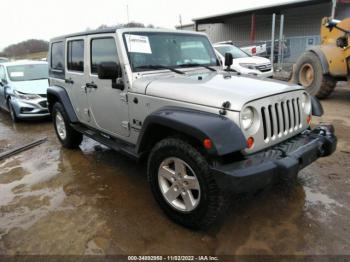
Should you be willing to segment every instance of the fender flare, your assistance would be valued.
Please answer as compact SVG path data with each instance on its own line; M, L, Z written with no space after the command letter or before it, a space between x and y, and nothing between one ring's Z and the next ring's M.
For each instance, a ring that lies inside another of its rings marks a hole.
M165 107L150 114L145 120L139 136L136 148L136 152L140 153L144 152L147 145L148 139L152 132L152 126L161 126L189 136L201 142L208 137L213 142L213 148L206 151L213 156L222 156L245 149L247 147L245 138L239 126L229 119L215 114L191 109L187 109L176 107Z
M324 113L323 107L319 100L314 96L311 96L312 111L312 115L314 116L321 117Z
M323 74L328 74L329 72L329 66L328 61L325 55L319 46L317 46L307 50L310 52L314 53L319 59L320 60L323 72Z
M67 91L63 88L59 86L50 86L47 90L47 100L49 104L49 108L51 112L51 110L55 101L59 101L63 106L64 107L69 118L71 123L77 123L78 119L68 95Z

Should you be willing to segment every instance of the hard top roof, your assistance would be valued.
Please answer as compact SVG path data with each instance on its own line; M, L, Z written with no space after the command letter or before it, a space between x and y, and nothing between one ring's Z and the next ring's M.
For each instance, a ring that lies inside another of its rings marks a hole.
M165 29L144 28L119 28L113 27L115 28L100 29L81 32L70 34L65 35L57 37L54 38L50 40L51 42L58 41L68 38L73 37L85 36L90 35L101 34L116 33L117 31L120 32L161 32L165 33L167 32L171 33L186 34L191 34L206 35L203 33L183 30Z

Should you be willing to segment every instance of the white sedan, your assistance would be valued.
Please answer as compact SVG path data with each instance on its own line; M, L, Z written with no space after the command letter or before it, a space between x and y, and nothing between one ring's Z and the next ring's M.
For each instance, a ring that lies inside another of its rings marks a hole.
M256 56L252 56L246 53L239 48L231 44L214 44L215 51L218 57L221 61L223 66L225 63L225 53L231 53L233 57L233 64L230 68L242 74L253 75L259 77L273 77L273 69L270 61L266 58Z

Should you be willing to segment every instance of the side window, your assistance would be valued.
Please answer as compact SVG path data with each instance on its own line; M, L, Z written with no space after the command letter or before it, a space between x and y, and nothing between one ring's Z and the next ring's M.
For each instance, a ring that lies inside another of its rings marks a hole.
M68 42L67 51L67 64L68 70L72 71L83 72L84 70L84 40L74 40Z
M55 42L57 43L52 43L51 48L51 68L55 70L61 70L61 72L64 68L64 43L62 42Z
M97 74L98 70L98 66L103 62L114 62L118 63L118 60L116 44L114 38L101 38L97 39L92 39L91 42L91 73L93 74Z
M0 82L2 80L6 80L6 76L4 67L2 66L0 66Z

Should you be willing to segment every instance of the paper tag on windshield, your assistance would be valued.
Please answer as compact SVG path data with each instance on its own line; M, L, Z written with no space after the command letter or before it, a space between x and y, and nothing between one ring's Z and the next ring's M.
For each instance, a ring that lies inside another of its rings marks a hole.
M149 39L147 36L135 35L127 34L125 35L128 48L128 51L134 53L141 53L152 54L151 46L150 45Z
M23 77L24 76L24 72L12 72L11 71L10 76L15 78L16 77Z

